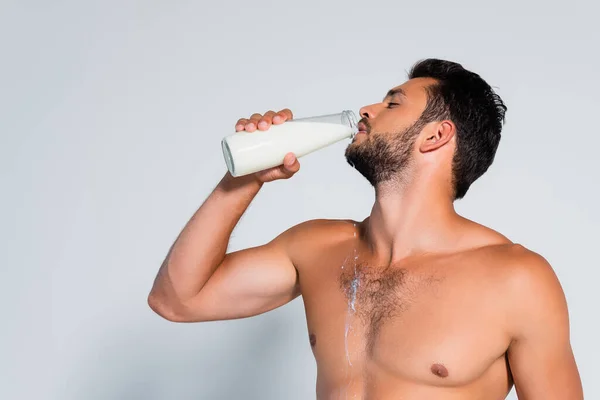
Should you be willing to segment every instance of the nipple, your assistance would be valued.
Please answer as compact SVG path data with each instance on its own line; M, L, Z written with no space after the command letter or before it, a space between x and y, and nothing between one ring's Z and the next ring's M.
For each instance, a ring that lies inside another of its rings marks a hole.
M433 364L431 368L431 372L435 375L442 378L446 378L448 375L448 371L444 365L435 363L437 364Z

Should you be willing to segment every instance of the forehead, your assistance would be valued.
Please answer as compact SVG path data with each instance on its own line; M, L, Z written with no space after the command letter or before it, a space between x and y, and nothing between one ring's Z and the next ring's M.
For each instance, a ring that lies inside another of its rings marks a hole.
M427 102L427 93L426 88L436 82L435 79L429 78L415 78L407 81L402 84L391 89L385 97L393 96L397 96L404 97L414 102Z

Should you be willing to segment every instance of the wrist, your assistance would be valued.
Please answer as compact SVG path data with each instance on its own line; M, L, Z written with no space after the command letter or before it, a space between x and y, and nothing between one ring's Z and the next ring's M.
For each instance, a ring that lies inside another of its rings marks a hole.
M228 171L220 182L218 186L219 189L226 192L238 191L242 190L243 191L258 192L261 188L264 183L256 178L258 177L253 174L237 177L233 177Z

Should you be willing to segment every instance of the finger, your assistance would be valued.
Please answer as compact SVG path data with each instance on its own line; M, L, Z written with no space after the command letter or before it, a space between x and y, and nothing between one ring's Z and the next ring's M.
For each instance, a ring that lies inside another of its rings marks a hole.
M284 161L282 166L281 166L283 174L289 177L290 176L294 175L300 169L300 165L298 160L296 156L292 153L289 153L285 156Z
M288 120L293 120L293 116L292 111L286 108L278 112L273 118L273 123L277 124L282 123Z
M268 182L276 180L285 179L289 178L299 171L300 167L299 162L293 153L288 153L284 159L282 165L265 170L259 173L260 179L264 182Z
M258 122L257 127L261 130L267 130L272 124L272 118L277 114L273 111L267 111Z
M262 116L261 114L255 113L256 114L252 114L248 122L245 126L246 131L247 131L251 132L256 130L258 122Z
M248 123L248 119L242 118L236 122L235 129L236 131L240 131L244 129L245 125Z

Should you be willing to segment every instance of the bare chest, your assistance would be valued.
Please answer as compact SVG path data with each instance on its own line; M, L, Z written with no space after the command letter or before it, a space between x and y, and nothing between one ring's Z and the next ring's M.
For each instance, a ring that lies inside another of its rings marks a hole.
M460 265L440 262L386 267L375 266L356 257L348 257L335 268L323 268L321 273L305 278L302 287L312 348L320 369L335 376L342 374L347 377L363 375L369 371L380 371L393 377L435 385L464 385L480 378L502 357L508 344L502 328L502 308L482 269L466 260Z

